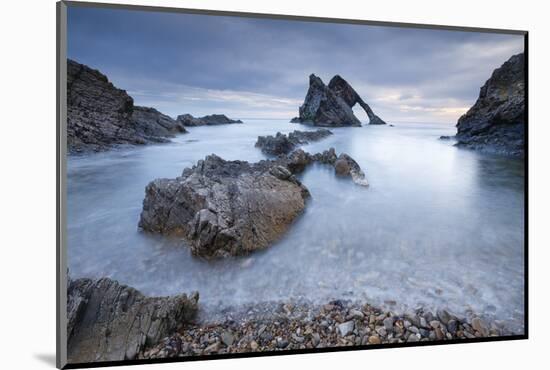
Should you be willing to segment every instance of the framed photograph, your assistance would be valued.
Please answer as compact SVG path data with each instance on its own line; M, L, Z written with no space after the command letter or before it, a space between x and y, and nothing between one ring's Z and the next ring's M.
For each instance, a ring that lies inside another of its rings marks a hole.
M527 225L528 133L528 31L393 23L388 22L62 1L57 4L58 49L57 74L58 150L57 367L72 368L384 348L524 339L528 337Z

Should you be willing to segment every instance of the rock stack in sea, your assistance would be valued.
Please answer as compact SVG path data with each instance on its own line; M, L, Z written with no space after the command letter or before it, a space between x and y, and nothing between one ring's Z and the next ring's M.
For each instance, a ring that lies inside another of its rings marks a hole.
M475 104L458 120L456 137L458 146L465 147L491 153L520 157L524 156L525 140L525 76L524 53L513 56L500 67L495 70L491 76L481 88L479 96Z
M167 138L186 131L182 124L152 108L134 106L134 101L125 91L115 87L104 74L87 66L69 59L67 63L67 144L69 153L106 150L118 145L135 145L153 142L167 142Z
M308 123L317 126L335 127L348 126L361 126L361 122L354 114L352 108L355 104L359 104L365 111L370 120L370 124L386 124L383 120L376 116L370 107L363 100L359 95L341 76L337 75L333 77L327 87L318 76L311 74L309 77L309 88L303 104L299 109L299 116L292 119L292 122L301 123Z

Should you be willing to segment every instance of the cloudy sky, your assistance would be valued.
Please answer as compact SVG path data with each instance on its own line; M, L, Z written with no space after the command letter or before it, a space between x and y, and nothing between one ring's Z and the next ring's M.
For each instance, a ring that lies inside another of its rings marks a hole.
M523 51L523 36L435 30L261 19L74 7L68 7L68 57L102 71L117 87L127 90L138 105L152 106L173 117L186 112L198 116L221 112L235 118L290 118L295 117L308 89L308 74L315 73L327 83L333 75L339 74L347 80L380 117L389 122L434 122L452 124L475 102L480 88L494 70L512 55ZM366 120L366 114L354 108L360 120Z

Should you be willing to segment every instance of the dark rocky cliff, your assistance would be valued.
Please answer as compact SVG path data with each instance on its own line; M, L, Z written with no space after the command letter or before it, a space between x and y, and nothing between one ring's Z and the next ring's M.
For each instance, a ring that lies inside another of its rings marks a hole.
M524 54L522 53L513 56L500 67L495 70L491 76L481 88L479 96L475 104L457 121L457 145L496 154L501 154L520 157L524 155L525 135L525 87Z
M104 74L87 66L71 60L67 60L67 145L70 153L107 150L115 145L126 144L132 145L166 141L166 137L185 130L181 124L152 108L138 107L134 106L133 99L123 90L119 89L112 84Z

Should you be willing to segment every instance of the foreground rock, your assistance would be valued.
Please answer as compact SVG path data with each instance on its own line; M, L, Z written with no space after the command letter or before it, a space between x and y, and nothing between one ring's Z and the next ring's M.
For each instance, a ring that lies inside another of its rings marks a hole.
M252 164L241 161L226 161L215 155L210 155L193 167L184 170L181 177L174 179L156 179L147 186L139 226L145 230L167 234L180 234L186 237L190 243L193 254L205 257L222 257L248 254L254 250L266 248L281 236L304 209L309 192L292 174L288 169L276 163L267 161Z
M333 133L326 129L319 129L315 131L300 131L296 130L286 135L282 134L279 132L274 136L259 136L255 145L257 147L261 148L262 152L272 155L288 154L295 149L298 145L305 144L313 141L317 141L329 136Z
M176 334L165 338L159 343L138 356L143 359L218 354L256 352L324 348L348 346L364 346L435 341L462 340L517 334L508 330L502 322L488 321L477 316L459 317L444 310L433 312L422 310L406 314L398 314L363 303L338 300L334 300L322 305L303 302L297 303L265 303L224 312L222 317L198 324L187 325Z
M133 100L125 91L117 88L100 72L72 60L67 60L67 143L69 153L88 151L100 151L109 149L117 145L134 145L165 141L176 133L186 132L183 126L172 119L151 108L135 107Z
M479 97L474 105L457 121L457 145L487 152L520 157L524 155L525 117L525 86L524 53L513 56L499 68L496 69L481 89Z
M188 242L194 255L211 258L245 255L253 251L266 248L282 236L294 221L304 210L310 191L293 175L302 171L314 162L332 165L338 175L351 178L358 184L364 186L368 185L364 174L357 163L350 157L345 154L337 156L333 148L324 152L312 155L300 150L273 160L266 160L251 164L243 161L227 161L213 154L200 161L194 167L185 169L180 177L173 179L156 179L147 185L139 225L143 230L165 234L174 234L183 236Z
M325 85L321 79L312 73L309 78L309 88L303 105L299 109L299 116L292 119L291 122L304 123L308 123L318 126L336 127L347 126L361 126L361 122L354 114L352 108L357 103L364 109L368 116L371 124L385 124L361 98L353 88L341 77L337 75L332 78L328 86Z
M198 309L198 293L188 296L184 294L172 297L152 298L146 297L136 290L107 278L97 280L85 279L69 280L68 285L67 316L68 358L70 363L85 363L92 362L130 360L134 358L147 347L159 342L162 338L172 334L184 324L190 322L195 316Z
M222 114L214 114L196 118L189 114L185 114L183 115L179 115L176 120L184 126L191 126L191 127L195 126L216 125L242 123L242 120L233 120Z

